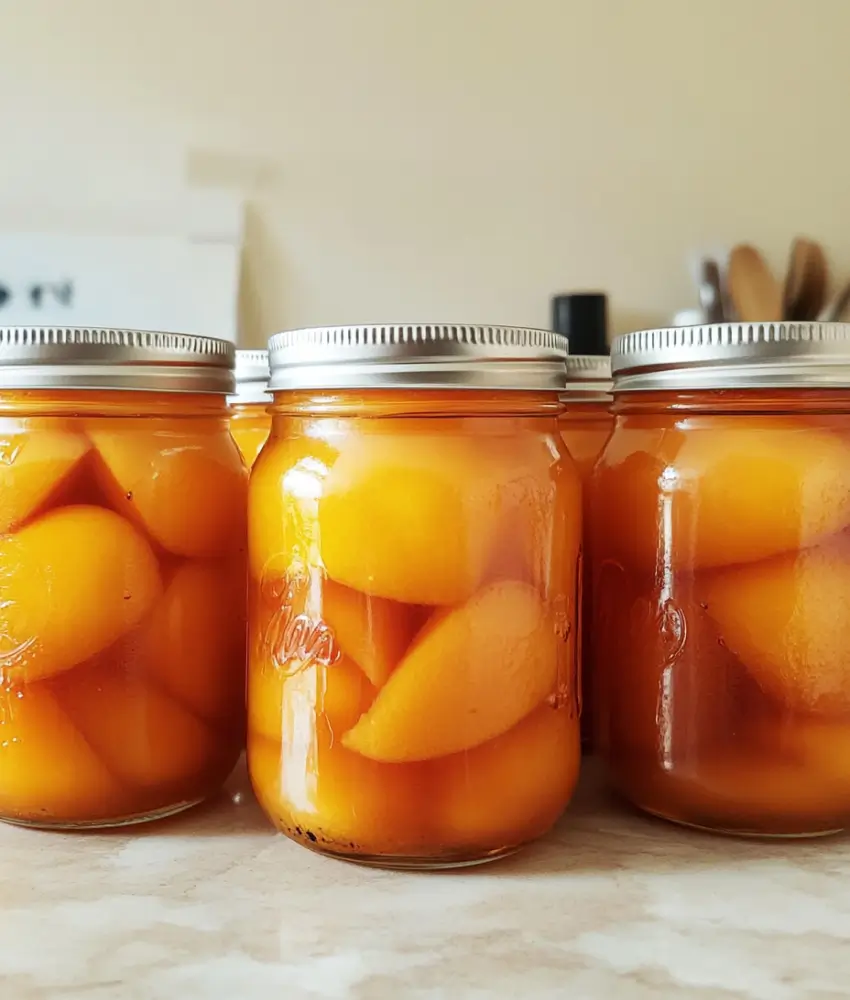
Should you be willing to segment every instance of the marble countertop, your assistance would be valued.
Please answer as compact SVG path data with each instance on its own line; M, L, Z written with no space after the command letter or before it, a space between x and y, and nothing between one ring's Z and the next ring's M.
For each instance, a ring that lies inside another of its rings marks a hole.
M497 864L443 874L402 874L365 869L321 858L275 835L253 802L243 770L237 771L220 801L177 819L130 831L79 836L0 827L0 996L5 1000L196 1000L447 998L617 998L737 998L769 1000L850 996L850 838L774 843L729 840L677 829L624 810L609 800L591 766L573 806L552 836L521 854Z

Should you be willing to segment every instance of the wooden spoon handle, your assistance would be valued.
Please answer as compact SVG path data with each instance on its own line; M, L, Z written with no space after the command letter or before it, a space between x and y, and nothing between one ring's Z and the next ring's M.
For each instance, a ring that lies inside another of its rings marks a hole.
M733 248L730 256L728 278L730 296L740 320L747 322L779 322L782 317L782 289L772 274L760 252L753 246L742 244Z

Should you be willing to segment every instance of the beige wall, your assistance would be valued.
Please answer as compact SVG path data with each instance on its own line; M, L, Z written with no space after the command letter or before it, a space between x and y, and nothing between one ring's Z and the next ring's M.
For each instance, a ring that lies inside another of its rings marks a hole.
M747 238L762 244L779 267L797 230L823 239L838 270L850 274L850 128L850 2L841 0L282 0L0 0L0 121L3 150L0 169L7 193L26 190L33 177L73 177L93 197L116 186L117 163L134 185L154 184L175 156L196 184L233 184L249 201L243 311L248 341L256 343L281 325L415 318L546 324L549 294L562 288L601 287L611 292L616 328L655 323L694 302L688 264L695 252Z

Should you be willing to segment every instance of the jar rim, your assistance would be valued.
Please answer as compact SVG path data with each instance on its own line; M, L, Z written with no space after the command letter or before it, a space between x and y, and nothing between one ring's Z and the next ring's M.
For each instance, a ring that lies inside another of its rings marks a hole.
M227 398L230 405L250 403L268 403L272 398L268 391L269 373L269 358L268 351L264 349L238 349L235 353L235 392Z
M456 390L563 391L568 350L565 339L553 331L522 327L458 324L424 323L318 327L281 331L269 340L270 391L294 390L353 389Z
M0 327L0 390L62 389L83 391L94 390L226 394L233 392L235 348L229 341L189 334L116 328L43 326L39 327Z
M566 360L566 384L560 398L565 402L574 401L585 401L610 402L613 385L610 355L569 355Z
M619 336L612 346L613 392L618 393L672 390L739 390L805 388L850 388L850 323L806 323L730 323L636 331Z

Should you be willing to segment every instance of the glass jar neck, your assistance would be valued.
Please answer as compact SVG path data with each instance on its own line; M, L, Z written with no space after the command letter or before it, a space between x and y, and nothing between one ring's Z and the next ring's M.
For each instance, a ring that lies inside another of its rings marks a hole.
M769 414L825 413L850 413L850 393L843 389L818 389L797 388L789 389L638 392L615 393L612 411L616 416L669 413Z
M273 401L269 409L273 415L354 417L447 416L527 416L556 417L562 408L557 393L524 391L410 390L350 390L346 389L309 392L280 391L273 394Z
M216 418L227 416L226 397L222 394L204 394L172 392L73 390L0 390L0 416L64 416L85 415L173 417L184 416Z
M562 398L561 420L580 419L610 418L611 408L611 399L599 400L586 400L566 399Z
M232 402L229 403L229 410L232 416L237 417L261 417L266 418L271 404L265 401Z

